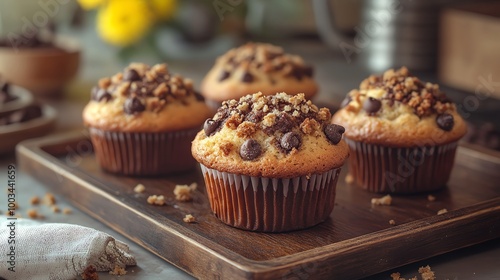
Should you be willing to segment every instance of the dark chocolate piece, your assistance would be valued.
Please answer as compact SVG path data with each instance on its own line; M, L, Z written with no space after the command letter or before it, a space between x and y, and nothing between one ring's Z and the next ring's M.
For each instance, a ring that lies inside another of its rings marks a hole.
M381 101L372 97L368 97L364 102L363 104L363 108L366 112L370 114L374 114L377 112L381 109L382 105Z
M298 149L301 144L301 142L300 135L294 132L288 132L283 135L280 141L280 143L281 147L287 151L291 151L294 148Z
M242 145L240 148L240 156L241 156L243 160L253 160L260 156L262 152L262 150L261 146L256 140L252 139L247 139Z
M335 124L329 124L325 126L324 131L325 134L328 139L331 142L336 145L337 144L341 141L342 137L342 135L345 131L345 128L342 126Z
M220 74L219 77L219 81L223 81L228 78L229 78L230 74L228 71L223 70Z
M123 76L123 80L128 81L137 81L142 80L141 76L139 74L136 70L132 69L128 69L124 74Z
M437 124L442 130L447 131L451 131L454 125L454 120L453 116L447 113L444 113L437 116L436 121Z
M248 72L245 72L242 77L242 82L249 83L253 82L254 78L252 74Z
M145 110L146 109L144 104L143 104L139 98L135 97L131 97L126 100L123 108L125 113L131 115L129 114L134 114L139 113Z
M204 123L204 124L203 128L206 135L206 136L210 136L214 134L220 125L220 122L209 118Z

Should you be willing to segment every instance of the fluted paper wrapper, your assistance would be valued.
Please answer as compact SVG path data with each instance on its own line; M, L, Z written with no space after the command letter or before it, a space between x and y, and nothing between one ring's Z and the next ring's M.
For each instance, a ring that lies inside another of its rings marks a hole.
M336 185L341 168L331 170L321 174L314 174L310 176L303 176L292 178L270 178L256 177L222 172L208 168L201 164L201 169L204 177L211 208L216 217L226 224L241 229L264 232L283 232L307 228L315 225L327 219L333 210L336 191Z
M107 131L94 128L89 128L90 137L93 144L96 157L99 164L106 171L125 175L138 176L145 176L160 175L175 172L184 171L194 167L196 163L190 152L191 143L199 129L194 129L172 132L146 133L132 133Z
M432 191L443 188L449 180L450 174L453 167L457 143L455 142L443 145L422 147L398 148L362 143L345 138L346 141L350 148L351 154L349 161L349 172L353 177L356 184L369 191L380 193L405 193L409 194L414 193Z

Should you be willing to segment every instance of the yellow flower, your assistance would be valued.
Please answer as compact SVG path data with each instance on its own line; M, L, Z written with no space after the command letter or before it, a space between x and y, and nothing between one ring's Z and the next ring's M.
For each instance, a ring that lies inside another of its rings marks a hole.
M173 15L177 8L177 1L175 0L150 0L149 2L151 6L151 8L154 14L158 20L166 20L170 19Z
M99 10L97 18L97 27L99 35L108 43L119 46L127 46L141 39L148 31L153 23L153 17L146 2L142 0L110 0L108 4Z
M78 0L78 2L83 9L88 10L94 9L100 6L106 2L106 0Z

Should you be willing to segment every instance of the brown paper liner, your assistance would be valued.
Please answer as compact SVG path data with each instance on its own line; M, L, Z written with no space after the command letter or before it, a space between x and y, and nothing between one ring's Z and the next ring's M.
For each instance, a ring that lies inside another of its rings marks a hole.
M349 161L349 172L353 177L355 182L364 189L372 192L383 193L414 193L432 191L443 188L446 184L449 178L454 162L455 154L457 146L457 142L436 146L423 147L395 148L359 142L344 138L350 148L351 154Z
M218 171L201 165L202 172L204 176L207 193L212 211L224 223L234 227L252 231L269 232L283 232L307 228L322 222L327 219L333 210L336 191L336 185L341 168L333 169L324 173L292 178L271 178L255 177Z
M125 175L140 176L162 175L163 174L187 170L194 167L196 163L190 152L191 143L199 129L195 129L173 132L145 133L132 133L107 131L94 128L89 128L90 137L93 144L96 157L99 164L106 171Z

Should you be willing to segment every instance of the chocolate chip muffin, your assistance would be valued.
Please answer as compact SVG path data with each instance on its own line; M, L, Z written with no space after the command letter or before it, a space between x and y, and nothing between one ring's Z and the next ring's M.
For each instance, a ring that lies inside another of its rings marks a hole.
M194 91L192 81L168 72L166 64L159 64L152 67L139 63L132 63L124 71L109 78L100 79L98 86L93 88L90 101L83 111L84 124L88 127L97 159L102 168L110 172L128 175L157 175L190 169L196 163L190 154L190 143L205 120L211 114L202 97Z
M376 192L411 193L436 190L446 185L452 169L458 140L467 132L466 124L458 113L455 106L440 89L438 85L424 82L409 73L408 69L404 67L396 71L388 70L381 76L373 75L361 82L360 89L349 92L340 109L334 116L332 121L346 127L345 140L350 148L352 156L349 165L349 171L357 184L370 191Z
M265 95L269 95L281 92L286 92L290 94L304 93L307 99L311 99L319 89L313 77L313 68L305 63L301 57L285 53L282 48L274 45L261 43L248 43L238 48L232 49L217 59L216 63L203 80L201 88L202 93L211 107L218 108L224 100L237 99L245 95L261 91Z
M198 133L192 144L192 154L201 166L212 211L222 222L235 227L253 231L280 232L300 229L310 227L323 221L329 217L334 205L336 183L340 169L349 154L348 148L345 142L341 141L344 128L338 125L330 124L331 115L329 110L325 108L320 109L304 98L303 93L293 96L283 93L267 96L260 92L237 100L224 101L213 118L206 120L203 130Z

